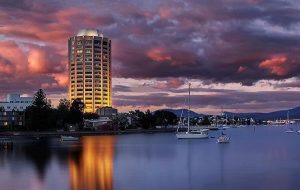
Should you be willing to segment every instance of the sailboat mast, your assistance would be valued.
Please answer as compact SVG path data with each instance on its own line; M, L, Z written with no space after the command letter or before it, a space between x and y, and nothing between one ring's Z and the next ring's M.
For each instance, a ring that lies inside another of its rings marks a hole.
M191 83L189 83L189 89L188 102L188 132L190 129L190 91Z
M287 119L286 124L289 125L289 110L287 113Z

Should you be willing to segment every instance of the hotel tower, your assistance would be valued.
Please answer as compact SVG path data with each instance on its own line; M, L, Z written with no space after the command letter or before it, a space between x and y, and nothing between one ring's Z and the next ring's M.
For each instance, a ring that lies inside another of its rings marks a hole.
M72 102L79 97L85 105L84 112L95 112L97 108L105 107L112 105L112 94L111 71L111 40L105 37L97 30L86 29L81 31L75 36L71 37L68 41L68 53L69 61L68 65L69 77L69 100Z

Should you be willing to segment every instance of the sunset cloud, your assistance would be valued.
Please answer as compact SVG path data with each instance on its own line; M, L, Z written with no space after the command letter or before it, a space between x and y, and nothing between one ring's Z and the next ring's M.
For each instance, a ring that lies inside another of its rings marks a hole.
M271 58L264 61L259 64L259 67L265 69L270 70L271 73L279 76L283 76L287 74L289 69L287 64L287 57L283 55L277 55L279 56L274 56Z
M154 48L156 49L151 49L151 50L147 52L147 56L152 60L156 62L159 62L168 61L168 62L172 60L171 56L167 54L166 50L162 48Z

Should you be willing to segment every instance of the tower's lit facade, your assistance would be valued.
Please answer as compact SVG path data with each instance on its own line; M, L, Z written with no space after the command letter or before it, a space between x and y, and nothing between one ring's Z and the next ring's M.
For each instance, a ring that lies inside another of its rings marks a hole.
M85 106L84 112L95 112L97 108L99 108L112 105L112 99L111 66L111 40L105 37L97 30L92 30L81 30L77 35L70 38L68 42L69 70L69 99L72 103L76 98L80 98L84 102Z

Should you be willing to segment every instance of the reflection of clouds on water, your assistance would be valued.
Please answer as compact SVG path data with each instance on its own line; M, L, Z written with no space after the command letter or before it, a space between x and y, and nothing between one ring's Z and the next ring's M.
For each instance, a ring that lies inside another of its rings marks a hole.
M161 136L158 136L154 134L140 134L136 135L129 135L119 136L118 138L118 142L116 145L116 153L115 158L118 159L128 160L131 159L137 160L138 159L144 160L145 159L150 161L151 160L157 160L155 159L164 160L171 160L171 159L174 155L176 152L176 148L169 145L170 138L171 136L171 140L174 137L167 134L165 136L165 138L161 138Z
M226 132L232 139L231 143L222 145L216 143L216 139L194 140L177 140L174 134L139 134L112 136L84 137L78 142L67 142L62 143L56 139L44 142L27 142L20 141L15 144L13 151L0 151L0 187L9 187L8 190L38 189L43 190L75 190L79 189L138 190L170 189L174 190L191 189L199 189L212 190L216 189L233 190L297 189L300 185L299 177L300 165L299 161L300 155L298 150L299 144L299 136L295 134L286 134L284 128L257 127L254 134L252 127L244 128L230 129ZM211 136L218 136L220 132L211 132Z
M69 161L70 182L72 190L83 190L81 189L90 190L100 189L103 190L113 190L113 165L114 149L115 137L111 136L102 136L100 137L86 137L82 138L82 147L81 154L78 155L70 154Z

